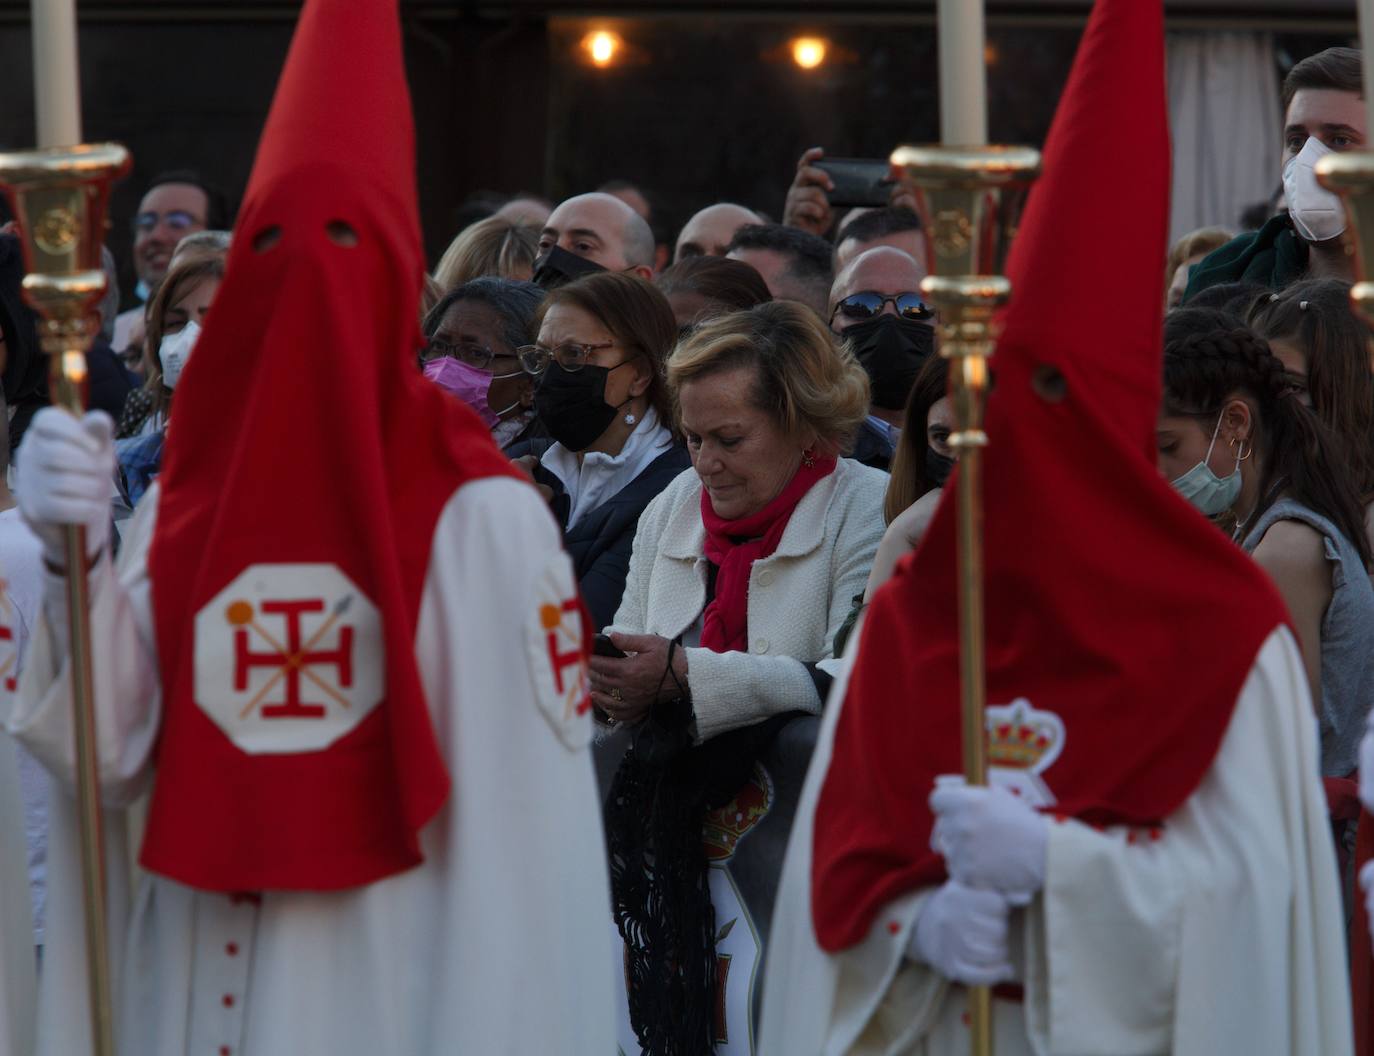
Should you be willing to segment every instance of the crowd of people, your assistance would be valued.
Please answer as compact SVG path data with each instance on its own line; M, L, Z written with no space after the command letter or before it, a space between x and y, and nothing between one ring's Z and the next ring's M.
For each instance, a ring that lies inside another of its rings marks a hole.
M653 194L617 179L557 202L525 194L477 199L440 258L419 275L413 183L400 82L394 17L372 2L360 24L384 89L348 118L321 115L308 75L349 86L363 71L329 69L328 0L310 0L240 216L200 173L172 171L145 187L127 252L138 280L124 313L107 297L89 359L91 415L79 422L50 410L35 315L23 304L18 232L0 232L0 345L14 494L0 482L0 564L5 574L14 766L0 758L0 801L12 776L22 798L32 942L43 977L82 995L80 959L59 949L79 932L72 830L69 685L61 523L87 525L105 798L121 820L109 833L124 1053L620 1052L658 1056L954 1051L967 1044L946 985L1014 984L1026 1019L1038 1051L1262 1051L1186 1046L1184 1028L1095 1029L1034 1019L1054 1007L1055 948L1020 948L1007 924L1027 903L1072 905L1059 874L1096 875L1119 941L1173 928L1172 904L1133 916L1104 895L1131 867L1084 842L1066 851L1026 807L936 791L910 875L936 894L866 912L850 877L904 862L853 818L891 760L835 702L872 688L882 623L949 534L941 496L957 479L957 431L915 189L895 178L886 207L834 208L822 147L806 150L776 203L707 202L662 245L650 224ZM1256 232L1203 228L1173 245L1142 333L1117 332L1124 348L1162 331L1130 400L1158 399L1143 413L1102 400L1080 416L1101 431L1050 457L1100 466L1149 431L1155 472L1195 509L1184 522L1154 493L1103 518L1133 540L1171 524L1217 559L1215 621L1200 599L1181 626L1212 629L1187 647L1189 662L1251 643L1239 671L1282 669L1288 640L1263 617L1284 610L1301 673L1285 702L1312 700L1315 735L1296 724L1274 796L1326 792L1316 834L1308 800L1284 821L1316 850L1290 882L1324 944L1342 897L1355 914L1362 743L1374 698L1374 348L1348 297L1354 274L1340 203L1311 175L1313 159L1366 142L1360 52L1338 47L1300 61L1286 77L1282 207ZM1215 783L1151 797L1141 770L1128 795L1084 794L1121 833L1233 823ZM41 1001L26 1052L76 1053L85 1035ZM1289 1032L1263 1052L1349 1052L1345 1022ZM939 636L925 626L893 644L892 688L930 661ZM1221 719L1193 778L1240 758ZM322 126L307 142L347 163L286 161L301 121ZM1027 863L1012 882L979 851L992 832ZM362 660L322 651L335 622L354 619ZM1235 676L1226 707L1256 723L1264 693ZM992 678L1030 639L993 632ZM307 720L334 700L346 712L317 743ZM241 724L277 708L283 744ZM840 964L829 983L802 982L810 956ZM1194 881L1206 869L1200 836L1177 860ZM1369 958L1363 915L1336 939ZM1306 1010L1349 1020L1349 1010L1328 993ZM1014 509L989 499L988 519L1012 534ZM322 764L292 777L278 762L313 754ZM1077 977L1063 985L1083 1005L1103 996ZM1107 648L1083 669L1128 671ZM15 985L14 936L0 988ZM131 899L132 854L147 871ZM1044 536L1027 525L1027 563ZM147 821L123 815L147 795Z

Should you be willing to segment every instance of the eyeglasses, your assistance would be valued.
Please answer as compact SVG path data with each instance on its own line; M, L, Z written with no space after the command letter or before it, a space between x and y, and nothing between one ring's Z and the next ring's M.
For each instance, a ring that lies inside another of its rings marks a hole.
M566 342L552 349L536 344L524 346L516 350L522 365L527 373L538 376L545 370L551 361L555 361L563 369L571 373L579 371L586 366L592 353L614 346L614 340L596 344L585 344Z
M900 317L919 321L931 321L935 315L934 310L924 303L917 293L910 292L887 296L871 291L862 291L844 298L837 303L831 315L832 323L836 313L842 313L846 318L854 320L866 320L880 314L890 302Z
M155 230L161 222L174 232L184 233L195 227L204 227L204 221L188 212L180 210L173 210L162 214L152 211L138 214L133 221L133 228L136 233L147 234Z
M496 359L512 357L512 353L495 351L491 348L469 341L452 342L439 338L431 338L421 354L421 364L444 358L453 358L478 369L487 370Z

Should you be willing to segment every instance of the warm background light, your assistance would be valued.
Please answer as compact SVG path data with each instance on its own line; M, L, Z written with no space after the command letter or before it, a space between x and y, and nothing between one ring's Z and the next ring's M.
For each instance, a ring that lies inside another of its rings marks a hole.
M793 59L798 66L804 69L814 69L821 65L825 60L827 52L827 42L821 38L809 37L800 37L793 40L791 47Z
M621 48L622 42L618 35L603 30L590 33L583 41L583 47L587 52L595 66L604 68L610 65L615 59Z

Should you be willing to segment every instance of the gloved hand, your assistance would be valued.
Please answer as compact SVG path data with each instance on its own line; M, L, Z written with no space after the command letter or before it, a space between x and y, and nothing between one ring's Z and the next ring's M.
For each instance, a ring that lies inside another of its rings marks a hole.
M910 957L931 966L948 979L968 985L991 985L1014 978L1008 947L1008 921L1010 906L999 893L967 887L955 880L948 880L930 896L922 908L913 931L908 950Z
M1002 787L971 787L940 778L928 802L937 819L931 837L932 848L944 856L949 876L967 885L1000 892L1014 905L1025 905L1044 886L1049 820Z
M18 506L26 522L42 542L45 561L63 568L66 564L64 525L77 523L85 527L88 560L101 554L109 538L114 467L113 422L107 414L91 410L80 421L58 408L49 407L36 412L26 432L18 453Z
M1374 710L1367 719L1366 731L1361 741L1359 755L1359 774L1360 798L1366 810L1374 811Z

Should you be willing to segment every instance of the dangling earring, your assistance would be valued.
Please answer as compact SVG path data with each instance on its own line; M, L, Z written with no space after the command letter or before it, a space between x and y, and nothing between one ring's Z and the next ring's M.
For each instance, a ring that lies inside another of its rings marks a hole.
M802 464L807 468L814 468L816 464L815 452L811 449L805 449L802 454Z
M631 411L624 416L624 423L628 426L633 426L637 423L638 419Z

